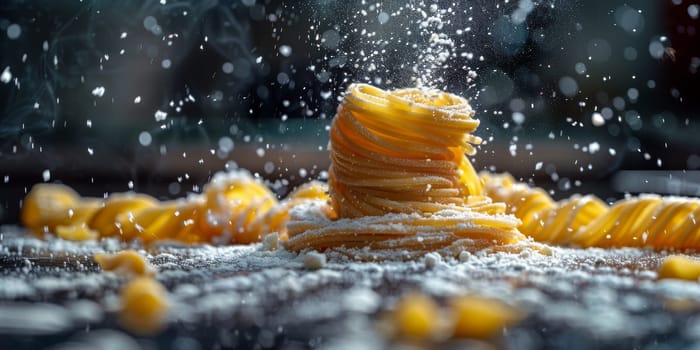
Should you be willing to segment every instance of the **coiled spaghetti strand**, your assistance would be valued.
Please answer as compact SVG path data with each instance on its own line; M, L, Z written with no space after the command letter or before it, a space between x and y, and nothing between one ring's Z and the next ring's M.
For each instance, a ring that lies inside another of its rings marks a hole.
M700 227L694 220L700 213L700 198L664 197L656 195L647 195L621 200L609 206L596 197L575 195L557 203L541 189L532 187L516 181L509 175L503 174L497 175L485 173L481 175L484 182L487 195L495 200L504 202L510 212L521 220L520 231L540 242L583 247L648 247L656 249L700 249Z
M513 244L526 238L515 229L520 222L512 216L504 215L505 205L484 196L481 181L466 156L476 151L471 144L480 144L481 139L472 135L480 122L472 118L474 113L466 100L446 93L416 89L385 91L368 85L354 84L349 89L339 108L330 130L330 151L331 165L329 173L330 210L338 216L338 220L331 220L323 214L325 203L317 203L293 209L287 227L289 238L286 247L292 250L332 248L350 253L347 249L365 247L367 258L381 251L406 250L411 255L438 249Z
M163 240L174 240L189 243L250 243L259 241L267 233L278 232L283 240L286 236L285 226L290 208L308 201L327 199L326 186L317 182L307 184L299 188L283 201L279 202L271 191L259 181L252 178L247 172L235 171L216 174L201 195L191 195L186 199L161 202L150 196L131 193L116 193L104 200L81 197L67 186L42 184L34 186L26 198L22 213L22 220L26 227L38 234L46 232L63 232L63 237L88 238L117 237L125 241L138 240L147 243ZM89 234L79 234L84 231Z
M439 244L442 248L461 238L487 241L493 244L513 244L524 238L519 233L510 231L519 222L515 218L502 215L498 216L476 213L472 213L470 220L454 213L438 213L434 215L415 214L392 214L333 220L320 216L310 219L307 210L293 211L287 227L290 238L286 248L293 250L299 250L311 247L322 249L336 246L355 247L365 246L378 248L390 246L399 246L404 249L415 250L421 247L436 235L440 235ZM414 244L408 245L390 239L405 239L410 238Z
M365 194L360 200L368 205L353 203L347 206L347 213L338 212L342 216L355 217L369 214L374 215L389 211L398 212L413 212L416 208L409 207L395 208L376 205L373 200L376 196L367 196L364 188L381 190L383 198L395 201L407 191L414 194L424 192L426 188L457 188L462 192L450 202L461 203L468 194L479 195L481 190L479 181L464 181L476 179L476 175L465 156L467 141L479 142L479 138L470 138L464 135L475 130L479 122L472 119L473 112L464 100L441 96L446 94L431 94L404 89L391 93L366 85L352 85L340 107L331 129L331 191L335 191L334 206L337 211L342 210L338 200L351 201L360 194ZM385 161L395 159L408 160L425 170L419 171L403 167L398 171ZM452 173L430 173L433 160L451 162ZM440 109L442 103L454 102L458 107L448 113ZM371 167L358 167L352 159L357 159L369 163ZM427 107L420 102L431 102L436 104ZM401 97L416 98L415 102ZM433 211L444 209L436 206Z
M143 209L157 206L159 203L155 198L146 195L131 193L125 193L123 194L115 194L106 199L102 204L100 210L96 210L89 220L86 222L87 226L98 230L102 237L120 236L124 241L137 238L139 234L132 229L124 229L129 226L130 220L133 220L133 213L142 211Z
M639 197L622 200L614 204L609 212L593 221L589 226L580 228L572 237L580 246L617 247L627 246L646 247L657 249L700 249L700 242L698 238L699 228L693 218L694 213L700 213L700 200L693 198L663 197L652 195L646 195Z
M484 183L486 194L495 201L503 202L508 207L507 212L511 213L523 221L518 230L539 242L561 244L577 244L572 241L573 233L581 227L588 225L595 219L609 210L607 205L593 196L574 196L557 204L543 189L530 187L526 184L517 182L509 174L494 174L482 173L481 177Z
M57 227L61 226L65 227L78 225L86 221L101 205L100 199L81 199L77 192L66 186L55 184L37 184L33 188L25 197L20 215L20 219L24 226L36 234L40 236L48 232L56 232Z

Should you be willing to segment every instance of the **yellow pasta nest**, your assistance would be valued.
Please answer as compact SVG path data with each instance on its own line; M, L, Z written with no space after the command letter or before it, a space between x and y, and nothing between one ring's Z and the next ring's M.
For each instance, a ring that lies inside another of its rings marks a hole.
M371 251L392 250L406 250L408 255L445 248L459 250L463 248L516 243L525 237L516 230L520 220L505 214L504 203L495 203L483 195L482 185L467 156L476 153L473 145L481 142L473 133L479 124L468 102L463 98L436 90L410 89L386 91L365 84L353 84L349 89L330 128L330 149L331 165L329 172L330 210L323 205L303 207L293 211L288 226L289 241L287 247L291 250L336 248L340 250L357 247L368 247Z
M479 125L479 121L472 118L474 113L467 101L457 96L433 90L405 89L388 92L365 84L355 84L350 87L333 121L330 134L332 164L329 171L330 194L333 207L340 217L356 217L372 215L382 215L392 212L412 213L417 212L434 212L465 204L470 196L482 195L482 187L477 175L466 155L472 155L476 152L472 145L480 143L481 139L472 134Z
M280 203L267 187L244 171L217 173L201 195L193 195L186 199L162 202L146 195L133 193L116 193L105 199L83 198L67 186L50 184L35 185L25 199L21 219L24 225L37 234L42 235L46 232L56 232L63 238L79 240L101 237L117 237L126 241L138 239L146 243L161 240L174 240L190 243L212 242L217 243L250 243L259 241L266 233L280 232L284 239L285 226L290 208L305 201L327 198L325 185L315 182L304 185Z
M544 190L516 182L510 175L481 174L487 195L495 200L506 203L508 211L523 221L519 228L522 232L540 242L581 247L648 247L656 249L700 249L700 226L696 222L696 217L700 217L700 199L680 197L664 197L649 194L627 199L621 200L609 206L596 197L576 195L556 203Z
M518 182L507 174L498 174L482 173L481 178L485 186L486 195L496 201L506 203L508 212L519 218L522 222L518 228L523 233L540 242L560 244L570 244L574 232L583 227L608 210L608 206L596 197L575 195L567 200L557 203L543 189L530 187L526 184Z

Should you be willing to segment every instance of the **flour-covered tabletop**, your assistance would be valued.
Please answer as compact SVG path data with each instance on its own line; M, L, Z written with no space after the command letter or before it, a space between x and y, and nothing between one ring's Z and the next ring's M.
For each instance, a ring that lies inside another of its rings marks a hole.
M321 348L328 349L389 348L412 344L408 341L389 337L378 327L381 317L394 307L399 297L409 292L421 291L442 303L454 295L477 294L501 300L524 311L526 317L489 341L445 340L435 346L458 348L466 346L481 348L490 344L506 348L642 348L663 346L676 349L700 344L700 285L694 282L658 280L656 270L664 254L639 249L585 250L554 248L546 254L528 250L517 253L463 253L458 259L429 256L416 261L355 262L331 253L313 269L309 269L307 254L264 250L262 244L243 246L180 246L163 244L145 249L135 244L125 245L115 240L75 243L52 238L38 240L19 228L5 226L0 238L0 349L36 349L50 346L96 348L113 346L173 349L198 348ZM169 290L172 306L165 331L155 336L138 336L123 330L115 320L119 286L125 278L102 270L92 259L93 253L118 251L125 248L137 249L158 270L157 279Z

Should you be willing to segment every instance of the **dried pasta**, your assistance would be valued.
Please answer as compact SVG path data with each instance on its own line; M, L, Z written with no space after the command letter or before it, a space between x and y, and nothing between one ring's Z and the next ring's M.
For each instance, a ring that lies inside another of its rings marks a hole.
M523 183L518 182L507 174L499 174L481 173L481 178L487 195L494 200L505 203L508 208L508 212L519 218L522 222L518 228L523 233L533 238L537 241L545 243L564 244L572 244L573 233L582 227L587 225L597 217L609 210L607 205L597 198L589 195L583 196L575 195L568 199L558 203L551 198L543 189L529 186Z
M434 338L440 331L441 322L438 322L442 319L439 307L435 301L429 296L419 293L411 293L402 297L397 303L394 312L389 315L388 320L389 331L403 338L424 339Z
M700 225L696 224L695 218L700 216L700 199L680 197L665 197L649 194L622 200L609 206L596 197L575 195L563 201L556 202L542 190L517 182L509 175L482 174L487 195L495 200L505 202L509 211L521 220L520 231L540 242L583 247L648 247L656 249L700 249Z
M681 279L698 282L700 278L700 262L689 257L678 255L672 255L665 258L658 268L658 279Z
M113 271L123 275L138 276L148 276L152 277L155 273L155 270L141 254L133 250L124 250L114 254L100 253L94 254L93 259L99 264L103 271Z
M367 247L371 252L405 250L409 256L435 250L511 244L524 240L524 236L516 230L520 220L504 214L505 206L484 196L482 184L467 156L475 153L474 145L482 141L473 134L480 122L471 117L475 114L466 100L457 96L433 90L409 89L386 91L365 84L353 84L349 89L330 128L330 158L329 181L330 209L322 203L293 210L287 227L289 238L287 245L290 250L335 248L341 252L351 248Z
M330 133L332 163L329 173L331 204L340 217L355 217L371 215L381 215L392 212L434 212L464 204L470 196L480 196L483 191L477 175L466 156L475 154L474 144L479 144L482 140L472 134L480 123L472 117L474 113L467 101L457 96L437 91L414 89L406 89L389 92L365 84L355 84L350 87L334 119Z
M164 286L155 278L156 270L142 255L133 250L124 250L113 254L103 253L96 253L93 257L94 261L99 264L104 272L112 272L129 278L120 290L119 297L118 321L123 328L133 333L144 335L153 335L165 329L168 315L172 306L168 292Z
M487 340L493 338L505 329L521 320L526 315L522 310L498 300L476 295L467 295L452 297L446 306L442 307L430 296L420 293L413 292L402 296L393 308L379 324L389 335L399 338L406 338L418 341L439 341L447 338L460 339L465 338Z
M250 243L259 241L261 237L270 232L284 233L289 208L307 201L327 197L325 185L317 182L306 184L290 195L286 200L279 202L267 187L244 171L218 172L200 195L192 195L186 199L162 202L146 195L133 193L116 193L103 200L92 198L83 198L67 186L50 184L35 185L26 198L21 219L25 226L41 236L46 232L57 232L63 238L83 239L97 237L118 237L126 241L138 239L146 243L162 240L174 240L189 243Z
M66 239L79 240L109 237L150 242L166 239L192 243L252 243L271 233L269 245L276 247L276 237L286 242L285 247L292 251L332 249L362 259L376 259L384 252L401 252L403 257L414 258L432 250L456 254L465 249L506 249L530 237L536 242L583 247L651 247L657 249L700 249L700 227L694 220L700 213L700 199L647 195L626 199L610 205L591 195L578 195L556 202L545 191L516 181L508 174L477 173L468 159L482 139L473 134L479 124L467 100L444 92L417 88L387 91L365 84L352 84L345 95L330 129L330 165L328 185L316 182L308 183L281 202L266 186L242 170L217 174L200 195L192 195L185 199L162 202L146 195L131 193L114 194L105 199L83 198L66 186L46 184L36 185L25 199L21 219L25 226L40 235L51 231Z
M127 282L122 288L120 292L120 308L118 313L120 325L131 332L142 335L152 335L161 332L167 324L167 320L171 307L169 295L166 289L156 279L149 277L139 276Z

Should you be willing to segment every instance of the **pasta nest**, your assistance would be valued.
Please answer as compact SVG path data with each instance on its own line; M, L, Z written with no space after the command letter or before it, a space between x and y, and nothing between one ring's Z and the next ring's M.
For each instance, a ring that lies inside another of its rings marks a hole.
M480 124L466 99L442 91L415 88L386 91L366 84L353 84L349 88L332 123L330 131L329 210L322 204L304 206L293 210L287 227L289 236L288 248L293 250L337 248L341 250L365 246L369 256L383 250L404 250L413 255L441 249L460 250L464 248L516 243L526 237L515 229L520 223L519 219L505 213L505 206L483 195L483 185L467 156L475 154L480 138L472 134Z

